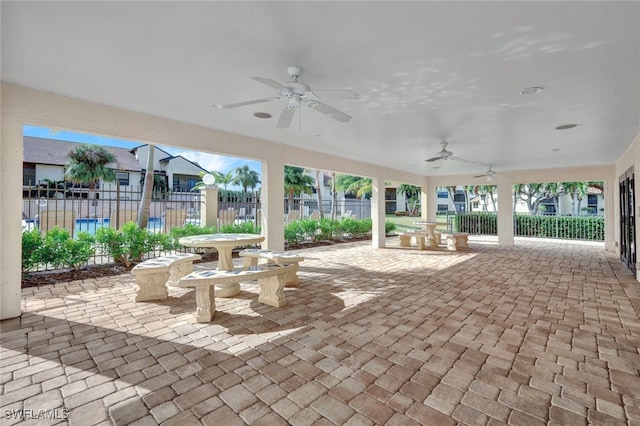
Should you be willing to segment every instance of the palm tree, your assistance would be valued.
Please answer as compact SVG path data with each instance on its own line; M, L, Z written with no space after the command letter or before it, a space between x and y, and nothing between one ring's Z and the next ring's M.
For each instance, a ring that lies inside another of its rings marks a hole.
M154 174L154 158L155 146L150 144L148 146L148 152L145 176L142 196L138 211L137 222L138 226L143 229L147 227L148 221L150 214L150 206L153 194Z
M96 183L101 180L108 182L112 182L116 180L116 176L115 171L107 166L110 163L114 163L116 159L115 155L110 152L105 148L99 145L81 144L72 149L69 153L67 162L65 168L65 176L75 183L87 184L89 187L88 199L93 200L95 196Z
M244 165L235 169L236 176L234 177L232 182L243 187L243 193L247 193L248 188L254 189L260 182L259 175L256 171L250 169L248 165Z
M324 173L321 173L320 169L315 169L315 184L319 216L322 219L324 216L324 212L322 194L322 186L321 177L324 177Z
M221 172L217 171L212 171L210 172L215 178L216 183L223 185L223 189L227 192L228 185L232 183L234 179L233 175L233 171L229 171L226 173Z
M398 194L403 195L407 199L409 208L409 214L414 216L416 208L420 206L420 197L421 189L419 186L404 184L400 184L397 189Z
M306 174L303 168L290 166L285 166L284 180L285 190L288 194L288 211L294 210L294 197L296 194L305 193L309 194L312 193L312 188L314 184L314 179L310 176Z
M354 195L359 198L364 199L368 195L372 195L373 186L371 178L366 178L358 176L346 175L338 175L336 185L340 189L346 193Z

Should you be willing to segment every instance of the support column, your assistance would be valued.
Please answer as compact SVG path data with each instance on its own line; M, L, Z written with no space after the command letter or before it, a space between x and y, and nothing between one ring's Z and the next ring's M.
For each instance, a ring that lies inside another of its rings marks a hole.
M201 190L201 199L200 222L200 227L214 226L218 230L217 216L218 218L218 199L219 191L217 187L213 186L207 186Z
M421 188L421 220L427 221L430 215L429 213L432 209L432 202L429 201L430 188L424 184Z
M262 211L261 232L265 237L265 241L261 244L262 248L273 250L284 250L284 162L274 160L262 161L262 178L261 197Z
M13 116L9 116L3 104L1 117L2 125L0 147L0 285L0 319L7 319L21 316L21 249L22 241L21 236L22 204L22 192L23 136L23 122Z
M381 248L385 247L386 238L385 225L386 218L385 211L385 182L383 177L372 177L371 218L372 216L372 246L375 248Z
M423 191L423 202L427 202L427 208L426 217L424 211L422 214L422 218L428 221L435 222L437 218L437 203L435 199L435 195L437 194L437 189L436 185L430 184L427 187L429 191L425 194Z
M513 203L513 185L511 182L497 183L497 197L498 211L497 220L498 244L502 246L510 246L514 245L514 233L513 222L514 218Z

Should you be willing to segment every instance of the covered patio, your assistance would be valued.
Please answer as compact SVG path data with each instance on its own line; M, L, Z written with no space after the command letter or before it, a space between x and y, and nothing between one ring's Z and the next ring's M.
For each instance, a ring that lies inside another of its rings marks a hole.
M510 425L640 424L639 291L635 253L622 264L620 246L637 247L638 206L625 201L640 200L640 185L618 186L640 169L640 2L8 2L3 0L0 172L0 372L4 425L42 410L72 424L315 424L453 424ZM211 324L194 323L192 291L172 289L166 302L136 303L132 275L21 290L20 240L23 127L27 124L262 161L263 248L281 250L284 246L284 165L290 165L372 178L372 242L305 250L298 288L286 288L287 305L279 309L256 303L256 288L247 284L238 298L216 300L217 312ZM385 235L385 181L393 181L422 187L422 220L436 220L436 187L488 183L476 177L491 167L497 172L498 238L470 238L468 252L406 250ZM514 238L512 196L514 183L604 181L605 242L596 244ZM305 68L301 80L316 90L346 89L358 94L358 100L322 100L343 112L334 116L324 107L299 108L289 127L278 126L284 105L266 79L282 83L291 64ZM453 156L430 162L446 140ZM265 100L236 108L212 108L212 104Z
M496 424L524 425L633 424L640 422L640 383L636 372L640 366L640 292L634 278L602 244L519 239L513 247L499 246L495 238L473 238L468 252L429 252L397 248L397 239L388 240L386 249L375 249L365 242L306 249L298 288L286 288L287 306L278 309L257 303L257 284L244 285L240 297L217 300L217 312L211 324L195 324L192 313L195 302L193 291L172 288L166 301L134 303L135 287L132 275L23 290L22 318L2 321L2 392L3 424L18 423L5 413L36 407L68 414L69 424L165 425L218 424L286 425L355 424L363 425Z

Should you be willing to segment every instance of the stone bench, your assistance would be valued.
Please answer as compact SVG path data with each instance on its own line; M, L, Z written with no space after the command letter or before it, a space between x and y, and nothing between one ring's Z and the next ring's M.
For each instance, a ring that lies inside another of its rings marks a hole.
M167 285L175 285L180 279L193 271L193 261L202 259L200 255L188 253L176 253L178 254L162 256L146 260L140 263L133 268L131 272L135 277L135 282L139 288L135 300L136 302L154 300L166 299L168 296Z
M196 293L196 309L195 316L197 322L210 322L215 312L215 285L238 283L245 281L258 280L259 288L259 296L258 301L271 306L280 307L286 304L284 293L285 276L293 270L295 264L282 264L268 263L263 265L252 266L248 269L238 269L225 271L211 270L195 271L180 279L176 286L186 288L195 287Z
M405 232L399 235L400 243L400 247L411 247L410 242L411 238L415 238L416 246L421 250L426 249L426 240L428 236L425 232L417 231L413 232Z
M468 238L469 234L464 232L454 232L452 233L442 233L442 238L446 238L447 249L452 251L456 251L459 249L464 249L468 248Z
M245 249L239 252L239 256L243 258L243 265L245 269L247 269L257 265L259 259L266 259L268 263L277 264L293 264L293 268L285 278L285 285L288 287L298 285L299 281L297 273L299 266L299 262L304 261L304 257L291 253L280 251L272 251L264 249Z

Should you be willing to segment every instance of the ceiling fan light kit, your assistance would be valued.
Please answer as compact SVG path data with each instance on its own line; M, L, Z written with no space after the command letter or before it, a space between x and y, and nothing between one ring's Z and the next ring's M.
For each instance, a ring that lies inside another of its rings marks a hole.
M353 117L324 103L319 100L318 93L333 97L340 99L349 99L354 100L359 98L358 94L350 90L329 90L312 92L310 86L298 81L298 77L302 74L302 68L296 65L288 67L287 71L293 80L282 84L271 79L262 77L250 77L254 80L262 83L277 90L278 97L265 98L230 104L215 104L212 106L222 109L229 109L254 104L286 100L288 102L284 106L277 124L278 128L286 128L290 126L295 112L302 102L310 108L343 123L349 122Z

